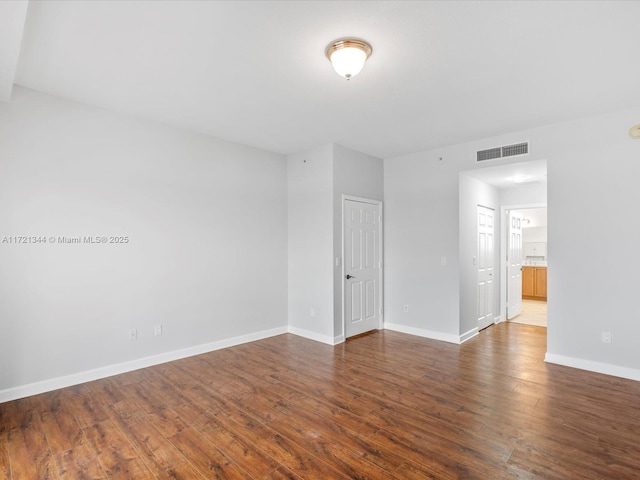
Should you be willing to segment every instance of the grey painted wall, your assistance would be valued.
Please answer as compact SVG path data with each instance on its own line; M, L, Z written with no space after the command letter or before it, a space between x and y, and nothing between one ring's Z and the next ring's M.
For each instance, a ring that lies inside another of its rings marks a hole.
M17 88L11 104L0 104L0 237L128 236L127 244L0 244L0 365L0 393L5 389L235 337L294 327L331 343L342 329L335 258L341 239L337 200L344 193L373 198L381 195L384 180L385 222L385 322L454 338L467 330L471 301L465 284L467 223L460 224L460 213L470 204L460 186L460 172L476 168L475 150L530 139L532 152L525 160L548 159L549 303L548 358L586 368L640 377L639 326L630 307L636 288L635 273L640 265L634 209L640 200L636 182L640 175L640 141L629 139L628 130L640 117L638 108L385 160L381 174L380 160L334 145L287 158ZM601 331L613 332L613 344L601 344ZM153 337L153 326L162 323L164 335ZM131 328L138 329L138 341L127 340Z
M287 241L286 162L283 156L214 139L16 88L11 104L0 104L0 237L23 236L128 236L127 244L0 244L0 390L278 327L287 328ZM128 341L128 331L134 328L138 330L138 341ZM153 336L154 324L163 324L163 336Z
M459 237L459 177L460 165L436 152L425 152L384 161L385 215L385 322L412 328L458 336L460 328ZM441 257L448 259L445 266L441 265ZM404 312L404 305L408 305L409 312Z
M333 329L333 251L332 247L333 223L333 145L328 144L308 152L288 157L288 248L289 308L288 313L289 325L297 333L327 343L332 343L334 334Z
M342 291L343 287L342 266L335 266L335 258L340 258L342 254L343 228L342 219L342 195L348 195L383 201L383 164L382 160L348 148L335 144L334 148L333 171L334 190L333 205L333 240L334 274L333 278L334 292L334 335L337 337L342 334L343 326L343 312Z
M383 195L383 165L381 160L336 144L329 144L305 153L288 156L289 248L289 324L293 332L331 344L342 341L342 266L336 266L336 258L341 256L342 234L342 194L382 200Z
M637 344L640 337L640 322L636 321L628 301L636 290L635 273L640 266L640 250L636 249L634 206L640 203L640 192L636 185L640 172L640 141L630 139L628 129L639 121L640 109L636 108L591 118L524 131L432 151L421 152L385 160L386 258L386 321L454 334L461 329L459 289L460 267L451 263L443 269L438 263L439 256L454 253L460 239L457 217L458 205L458 172L481 167L475 164L475 151L525 140L531 141L531 153L525 160L548 160L548 201L549 263L548 332L548 354L561 361L568 360L585 368L618 367L637 373L640 366ZM600 341L602 330L611 331L615 339L610 346ZM414 305L409 314L402 314L402 305L408 303ZM508 163L500 159L491 166Z

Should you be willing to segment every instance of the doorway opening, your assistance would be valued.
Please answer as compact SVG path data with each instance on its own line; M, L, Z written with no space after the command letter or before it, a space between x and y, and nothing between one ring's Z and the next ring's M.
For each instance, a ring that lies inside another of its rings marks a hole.
M506 233L503 237L506 244L506 264L502 268L507 277L506 288L506 312L502 318L510 322L538 326L547 327L547 275L548 265L547 254L548 250L547 233L547 207L538 205L510 207L503 206L504 216L507 220ZM521 235L519 239L509 231L516 218L521 225ZM516 273L520 273L519 278L515 279ZM520 250L518 256L518 246Z
M462 341L471 337L487 326L505 321L524 322L528 317L539 316L541 309L531 313L531 306L545 306L546 292L541 294L545 286L543 272L547 258L546 252L530 250L543 244L546 250L546 232L543 238L531 238L529 234L541 225L534 223L532 215L533 208L547 208L547 160L531 160L493 166L483 166L460 173L459 210L460 232L460 329ZM478 210L479 205L495 210L494 222L495 228L493 289L495 302L493 319L487 318L486 284L483 280L478 263L481 258L482 246L482 230ZM529 286L526 282L532 272L527 267L535 267L541 270L534 274L536 288L535 293L527 294ZM509 235L515 235L520 241L515 247L511 247ZM531 324L542 323L539 319L531 320ZM509 266L508 259L514 260L514 253L518 257ZM531 304L529 300L540 302ZM546 214L544 225L546 231ZM522 292L524 286L525 299Z

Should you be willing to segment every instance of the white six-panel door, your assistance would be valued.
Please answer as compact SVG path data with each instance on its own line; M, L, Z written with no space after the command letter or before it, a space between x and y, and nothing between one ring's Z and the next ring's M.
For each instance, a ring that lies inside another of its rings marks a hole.
M508 224L508 244L507 301L507 318L512 319L521 313L522 307L522 256L523 252L522 235L522 215L512 211L510 211L507 218Z
M345 338L381 327L380 270L381 266L380 205L345 199L344 204L344 275Z
M478 205L477 226L478 235L477 254L477 304L478 330L485 328L494 323L494 297L495 291L494 268L494 221L495 217L494 210L484 207Z

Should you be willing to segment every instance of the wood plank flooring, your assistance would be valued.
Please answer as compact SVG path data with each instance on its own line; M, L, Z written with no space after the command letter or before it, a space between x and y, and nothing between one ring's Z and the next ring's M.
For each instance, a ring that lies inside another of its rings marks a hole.
M543 363L546 338L545 328L502 322L483 331L477 337L459 346L388 331L371 333L332 347L291 335L283 335L0 405L0 480L57 479L525 479L640 479L640 383Z

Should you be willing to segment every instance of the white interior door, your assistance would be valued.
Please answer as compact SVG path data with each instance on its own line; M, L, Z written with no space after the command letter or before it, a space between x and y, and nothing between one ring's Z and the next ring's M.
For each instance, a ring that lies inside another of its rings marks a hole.
M380 204L376 204L344 199L344 274L345 338L381 327L381 304L380 293L381 245Z
M513 211L509 211L507 220L508 224L508 255L507 260L508 264L507 271L507 318L512 319L521 313L522 307L522 255L523 251L522 234L522 215Z
M494 210L484 207L478 205L477 226L478 224L477 267L477 277L478 281L477 288L477 303L478 325L479 330L483 329L494 323L494 308L495 302L494 294L495 290L494 267L494 241L495 215Z

